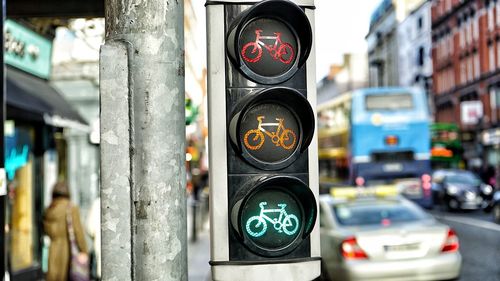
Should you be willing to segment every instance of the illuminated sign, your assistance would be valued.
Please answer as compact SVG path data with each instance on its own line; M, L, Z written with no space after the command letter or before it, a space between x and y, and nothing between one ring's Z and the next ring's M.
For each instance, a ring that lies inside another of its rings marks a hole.
M267 162L276 162L284 159L292 154L297 144L297 136L295 132L299 132L299 125L292 113L283 106L275 104L261 104L249 110L242 120L240 126L240 132L245 135L242 136L245 148L247 148L251 155L257 159ZM276 122L263 122L266 118ZM259 115L262 113L267 113L267 116ZM287 128L283 123L287 120Z
M287 1L263 1L238 16L230 27L227 39L227 49L231 59L240 72L255 82L263 84L278 84L290 79L302 66L306 61L311 49L312 41L312 30L309 22L303 11Z
M279 256L291 251L297 247L300 243L301 239L297 239L305 233L309 233L312 229L316 215L315 200L310 190L304 182L292 177L278 177L268 178L252 183L253 186L247 196L243 197L235 206L232 211L232 221L233 225L242 238L246 246L252 251L258 254L268 256Z
M30 73L45 79L48 79L50 75L51 57L52 51L52 42L44 37L29 29L11 20L7 19L5 22L5 40L4 44L5 51L4 55L5 59L5 63L16 67Z
M273 19L265 19L261 18L253 21L246 26L243 30L240 37L241 55L245 64L254 72L263 76L278 76L286 72L291 68L296 57L294 52L297 48L297 42L295 36L287 26L281 22ZM263 54L266 49L266 55ZM263 30L264 26L267 29Z
M292 214L288 214L285 209L286 209L287 204L283 203L278 203L277 206L279 208L271 209L266 209L267 201L263 201L258 204L260 208L260 214L257 216L253 216L249 218L246 222L245 228L248 235L257 238L263 236L266 232L268 228L267 223L271 224L278 233L283 233L286 235L291 236L298 232L297 231L299 227L299 221L296 215Z
M262 91L250 98L242 101L231 119L230 132L231 139L237 148L237 152L251 164L261 169L272 170L280 169L293 163L301 153L301 149L308 146L314 131L314 114L310 105L301 93L291 88L274 87Z
M444 157L449 158L453 157L453 151L445 148L443 147L433 147L431 150L431 156L434 157Z
M277 147L282 147L283 149L290 150L293 148L296 142L296 135L293 130L288 129L283 126L284 118L276 118L277 123L262 123L262 120L266 117L261 115L257 117L258 124L258 128L249 130L245 133L244 140L245 145L248 149L253 150L257 150L261 148L264 143L265 139L263 132L265 133ZM264 129L265 126L272 127L276 128L275 132ZM255 144L250 144L251 141Z
M13 180L15 176L15 172L20 168L26 165L28 161L29 157L29 149L27 145L23 145L21 152L14 148L9 151L5 160L5 170L7 174L9 180Z

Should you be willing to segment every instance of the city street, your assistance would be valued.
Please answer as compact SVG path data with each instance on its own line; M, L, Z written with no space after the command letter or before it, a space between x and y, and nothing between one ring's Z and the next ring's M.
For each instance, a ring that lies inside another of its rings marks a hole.
M500 259L500 225L493 223L491 214L486 214L481 211L465 212L457 212L451 213L438 210L433 210L429 212L435 216L438 220L452 227L456 232L460 240L460 249L463 259L462 272L459 281L472 281L476 280L487 281L496 281L500 280L500 268L497 263ZM206 227L199 235L197 242L189 242L189 281L211 281L208 262L209 256L209 232Z
M459 280L464 281L480 280L485 281L496 281L500 280L500 269L498 262L500 259L500 225L493 224L491 214L486 214L481 211L467 212L458 212L452 213L435 210L430 212L442 222L452 227L456 232L460 241L460 249L463 259L462 272Z

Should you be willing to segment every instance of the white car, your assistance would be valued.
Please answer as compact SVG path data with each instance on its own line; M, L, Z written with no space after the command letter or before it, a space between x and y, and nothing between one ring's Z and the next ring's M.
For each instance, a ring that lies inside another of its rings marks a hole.
M399 196L380 197L371 192L371 196L361 196L364 198L335 199L330 195L320 195L320 223L322 266L322 275L321 280L382 280L386 281L399 280L446 280L458 278L461 268L462 258L459 252L459 241L457 236L451 228L437 221L415 204Z

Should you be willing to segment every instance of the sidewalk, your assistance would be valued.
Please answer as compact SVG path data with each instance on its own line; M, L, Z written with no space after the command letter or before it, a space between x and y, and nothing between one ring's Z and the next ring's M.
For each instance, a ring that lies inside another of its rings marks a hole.
M203 223L201 229L197 234L197 238L196 242L191 242L192 230L192 207L191 203L192 201L188 198L187 207L187 220L188 228L187 226L188 234L188 281L211 281L211 274L209 262L210 258L210 247L209 224L208 220Z

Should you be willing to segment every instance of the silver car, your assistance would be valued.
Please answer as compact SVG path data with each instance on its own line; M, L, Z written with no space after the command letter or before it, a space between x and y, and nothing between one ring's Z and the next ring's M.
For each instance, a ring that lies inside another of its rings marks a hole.
M320 221L322 268L322 280L445 280L458 278L461 268L462 258L458 250L459 242L455 232L447 226L438 222L415 204L401 197L395 196L382 198L378 196L358 199L335 199L329 195L321 195L320 200Z

